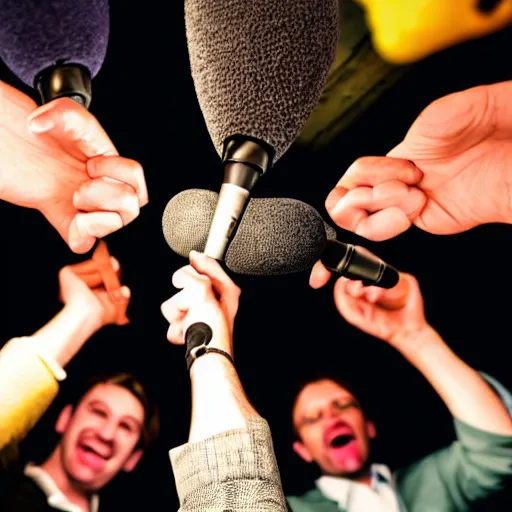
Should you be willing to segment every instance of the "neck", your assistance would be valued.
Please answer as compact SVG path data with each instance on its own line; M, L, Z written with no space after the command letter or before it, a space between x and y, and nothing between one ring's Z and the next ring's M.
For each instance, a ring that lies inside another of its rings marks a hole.
M80 507L83 512L90 512L90 493L81 489L76 486L65 471L61 461L61 448L59 444L47 460L40 466L53 480L58 488L70 502Z
M334 474L332 475L326 474L326 476L333 476L343 478L371 487L372 478L370 468L365 466L364 468L357 472L352 473Z

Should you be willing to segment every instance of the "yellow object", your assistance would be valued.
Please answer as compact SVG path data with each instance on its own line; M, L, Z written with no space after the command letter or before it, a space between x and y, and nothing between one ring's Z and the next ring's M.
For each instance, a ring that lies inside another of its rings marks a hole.
M0 451L4 449L11 443L17 443L24 438L47 409L57 394L59 386L52 372L37 354L30 338L13 338L0 351Z
M410 66L397 66L386 61L374 49L366 23L364 9L352 0L340 0L340 18L339 39L334 60L329 73L321 98L298 137L296 142L300 145L316 149L327 146L361 114L368 108L408 70Z
M366 11L367 22L372 33L372 39L376 49L384 59L395 64L412 63L436 52L462 42L489 34L503 28L512 22L512 0L363 0L357 0Z

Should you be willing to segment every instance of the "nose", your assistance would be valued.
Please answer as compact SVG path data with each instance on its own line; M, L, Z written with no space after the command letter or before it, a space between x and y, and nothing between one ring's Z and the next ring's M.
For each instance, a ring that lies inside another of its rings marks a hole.
M114 440L117 428L116 420L111 419L107 419L97 430L98 434L101 439L106 442L110 442Z

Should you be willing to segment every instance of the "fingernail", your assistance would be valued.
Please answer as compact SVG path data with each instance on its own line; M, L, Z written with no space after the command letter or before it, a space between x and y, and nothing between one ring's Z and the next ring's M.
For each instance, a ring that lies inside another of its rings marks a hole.
M119 270L120 266L119 262L113 257L111 257L112 268L116 271Z
M36 133L43 133L49 130L54 127L54 122L52 118L43 114L39 114L31 119L29 116L28 123L28 127L31 132Z

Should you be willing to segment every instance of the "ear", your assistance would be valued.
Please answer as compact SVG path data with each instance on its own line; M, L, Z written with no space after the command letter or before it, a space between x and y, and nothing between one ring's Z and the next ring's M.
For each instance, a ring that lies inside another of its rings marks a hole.
M366 423L366 428L369 439L375 439L376 435L376 428L374 422L372 421L367 420Z
M313 462L313 458L309 451L303 443L299 441L295 441L293 444L293 450L305 461L309 463Z
M139 449L134 451L125 463L122 469L126 472L130 472L134 470L141 458L143 454L143 449Z
M62 434L66 431L70 421L73 414L73 407L70 405L68 405L63 408L56 422L55 429L57 433Z

